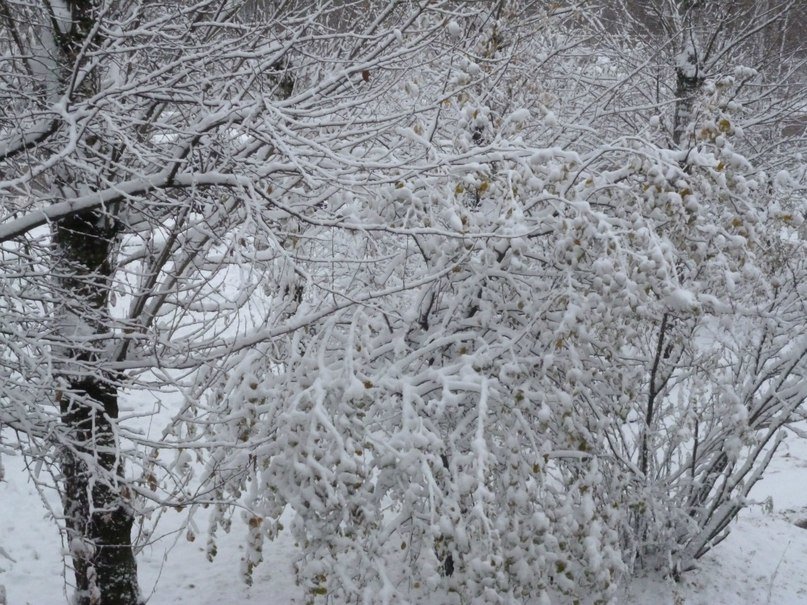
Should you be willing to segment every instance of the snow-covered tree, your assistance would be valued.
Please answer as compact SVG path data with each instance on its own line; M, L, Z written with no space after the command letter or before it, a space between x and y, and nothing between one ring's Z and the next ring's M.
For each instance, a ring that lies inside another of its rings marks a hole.
M432 37L440 22L421 25L421 14L442 9L383 3L374 8L319 2L250 3L210 0L162 5L146 2L69 1L9 2L0 4L3 55L0 163L3 206L3 352L2 423L17 432L19 446L41 462L56 462L65 536L74 572L77 603L135 603L139 598L130 536L134 514L187 500L181 472L175 472L178 483L160 491L148 469L126 479L127 463L150 469L152 442L138 432L137 409L120 416L120 394L183 385L183 374L307 324L283 310L283 295L293 304L299 293L298 275L268 261L290 249L300 230L296 223L333 204L347 187L377 187L385 177L361 176L369 167L398 167L380 151L385 133L420 112L418 105L402 109L378 101ZM193 449L192 435L166 436L162 449ZM354 147L367 140L375 157L363 157Z
M18 447L44 461L56 460L79 603L137 602L130 533L132 518L155 520L168 506L189 511L188 538L203 507L209 507L208 556L216 556L216 537L240 510L248 542L242 570L247 582L287 512L300 549L296 576L307 598L372 603L609 601L634 563L678 574L721 539L805 398L804 164L794 145L804 134L803 63L789 48L793 3L709 12L698 2L625 2L599 14L587 4L512 2L236 2L205 0L161 6L136 2L0 3L9 102L1 110L3 351L2 421L21 435ZM122 393L179 391L183 401L158 440L140 431L140 409L118 411ZM763 37L780 42L777 58L760 51Z

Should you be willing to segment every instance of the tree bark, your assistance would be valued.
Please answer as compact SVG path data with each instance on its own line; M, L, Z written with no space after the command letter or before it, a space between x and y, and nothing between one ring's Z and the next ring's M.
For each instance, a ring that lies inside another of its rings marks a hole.
M65 357L60 378L63 389L59 398L61 418L65 431L65 445L62 458L63 500L69 549L73 562L76 586L75 605L135 605L140 602L137 580L137 569L131 543L131 533L134 516L127 500L113 422L118 416L118 391L115 378L102 370L110 329L108 305L116 229L110 218L97 211L67 217L56 224L54 236L59 274L57 278L65 299L60 315Z
M137 568L131 542L134 515L128 500L114 423L118 416L118 376L106 371L113 331L109 307L118 225L109 209L99 208L66 216L55 223L53 229L55 279L62 297L56 311L60 358L58 399L63 430L61 466L63 487L62 492L67 539L75 576L75 605L137 605L141 602L137 580ZM66 4L70 11L69 25L51 9L51 29L58 55L58 83L64 97L73 103L98 92L99 81L95 73L88 73L76 88L73 77L89 51L97 52L102 45L97 26L99 3L94 0L69 0ZM53 187L60 194L75 193L86 180L87 174L74 175L69 168L61 168ZM79 142L79 148L100 143L89 140Z
M687 129L690 125L693 118L693 110L697 96L700 92L703 84L703 77L701 73L701 62L698 36L695 25L696 19L694 12L698 9L699 4L690 0L686 0L681 3L679 19L682 27L680 49L676 59L676 87L675 94L676 98L673 128L673 143L677 146L686 146Z

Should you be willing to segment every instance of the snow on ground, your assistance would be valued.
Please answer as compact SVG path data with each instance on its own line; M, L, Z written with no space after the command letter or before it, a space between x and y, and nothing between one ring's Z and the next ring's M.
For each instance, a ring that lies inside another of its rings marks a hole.
M184 533L177 540L173 537L146 549L139 558L141 587L149 605L169 605L186 603L196 605L227 605L239 603L282 604L296 605L304 603L300 589L295 586L292 565L296 550L289 535L281 535L275 543L267 546L264 552L264 561L254 573L253 586L246 586L240 576L241 557L246 536L244 525L234 523L231 534L222 534L218 542L219 554L212 563L208 562L204 550L205 535L200 535L195 542L187 542ZM168 553L165 549L175 542L175 546ZM17 605L9 601L9 605Z
M292 565L295 549L290 537L283 535L265 551L263 564L255 571L253 587L246 587L240 576L241 553L246 531L242 524L234 521L232 533L220 535L218 557L211 563L207 561L204 549L206 537L202 532L193 542L187 541L185 532L170 531L182 525L185 516L171 511L164 517L158 529L163 534L139 554L138 561L141 587L149 605L170 605L186 603L196 605L229 605L239 603L271 603L280 605L302 603L299 590L294 584ZM59 534L33 485L28 480L20 460L6 457L3 461L6 471L6 481L0 484L0 584L6 587L8 605L57 605L69 602L64 587L65 570L60 553L62 547ZM202 529L205 521L200 517L198 524Z
M687 574L681 584L654 578L636 578L618 600L625 605L807 605L807 530L796 525L802 521L807 526L807 441L793 436L785 442L764 479L757 486L752 496L758 501L735 522L730 536L703 559L701 569ZM306 602L299 588L294 585L292 564L296 552L290 537L284 535L265 548L263 564L256 570L252 587L245 586L239 573L245 528L234 521L232 533L220 535L219 555L212 564L205 559L203 532L191 543L182 532L168 533L139 553L140 582L149 605L227 605L239 603L294 605ZM0 584L6 587L8 605L57 605L68 602L64 587L65 570L60 556L61 540L33 484L27 479L21 460L5 457L6 480L0 484ZM159 526L164 533L180 526L184 516L171 511ZM770 496L773 510L764 501Z
M753 490L751 496L758 503L746 509L734 523L729 537L704 557L699 570L686 574L681 584L639 577L631 583L623 602L632 605L807 605L807 530L795 525L802 520L807 528L807 441L791 435L781 447L764 477Z

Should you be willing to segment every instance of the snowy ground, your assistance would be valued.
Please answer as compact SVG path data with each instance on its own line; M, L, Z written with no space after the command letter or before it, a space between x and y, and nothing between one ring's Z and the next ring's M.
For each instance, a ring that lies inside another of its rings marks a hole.
M681 585L643 577L634 580L619 600L626 605L795 605L807 603L807 530L796 525L807 520L807 441L792 436L784 444L765 479L756 488L752 496L761 503L770 496L773 503L772 513L761 504L745 511L735 523L732 534L703 560L701 569L687 575ZM141 584L150 605L225 605L243 603L301 604L305 601L294 584L291 563L295 549L289 539L282 537L266 549L264 563L256 570L254 585L248 588L240 580L240 559L244 530L234 523L232 534L221 536L218 559L208 564L204 552L204 535L189 543L184 532L169 534L144 550L139 557ZM34 488L26 479L20 460L5 457L6 480L0 484L0 584L6 587L8 605L57 605L68 602L64 590L64 570L59 552L59 536ZM177 527L181 521L180 514L172 513L160 527Z

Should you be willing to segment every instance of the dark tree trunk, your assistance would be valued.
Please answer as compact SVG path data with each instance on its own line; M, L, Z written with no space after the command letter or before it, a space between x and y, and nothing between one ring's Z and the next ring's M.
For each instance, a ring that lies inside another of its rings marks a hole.
M697 97L700 92L704 81L702 73L700 42L698 38L697 25L699 18L697 12L703 8L701 4L694 0L681 0L679 7L682 29L678 56L676 58L676 87L675 94L676 98L673 128L673 142L678 146L687 146L687 129L694 118L693 111Z
M61 417L65 430L62 464L64 509L69 547L74 567L77 605L134 605L140 602L136 564L131 544L131 533L134 517L127 500L113 424L118 415L118 395L115 377L103 371L110 329L108 302L116 231L113 220L99 212L89 212L62 219L55 228L58 281L66 301L59 313L63 341L62 391L59 397Z
M691 61L691 68L677 67L676 72L676 98L673 134L673 142L677 145L687 144L687 130L693 118L693 110L697 96L700 92L704 80L698 74L696 63L697 59L692 53L686 57Z
M107 370L112 333L109 305L118 224L107 208L75 213L58 221L53 228L55 279L61 291L61 301L55 310L58 325L59 373L60 390L58 397L63 428L62 455L62 491L67 537L75 575L75 605L136 605L140 602L136 564L131 542L131 532L134 518L127 494L114 424L118 414L118 377ZM66 5L70 12L69 26L65 31L64 16L51 12L50 27L56 52L59 87L69 104L97 94L101 79L93 68L79 81L73 77L95 52L100 52L102 40L98 24L100 3L96 0L67 0ZM56 195L72 194L92 182L93 175L84 168L75 175L70 167L59 167L54 185ZM77 153L103 144L95 133L78 142Z

